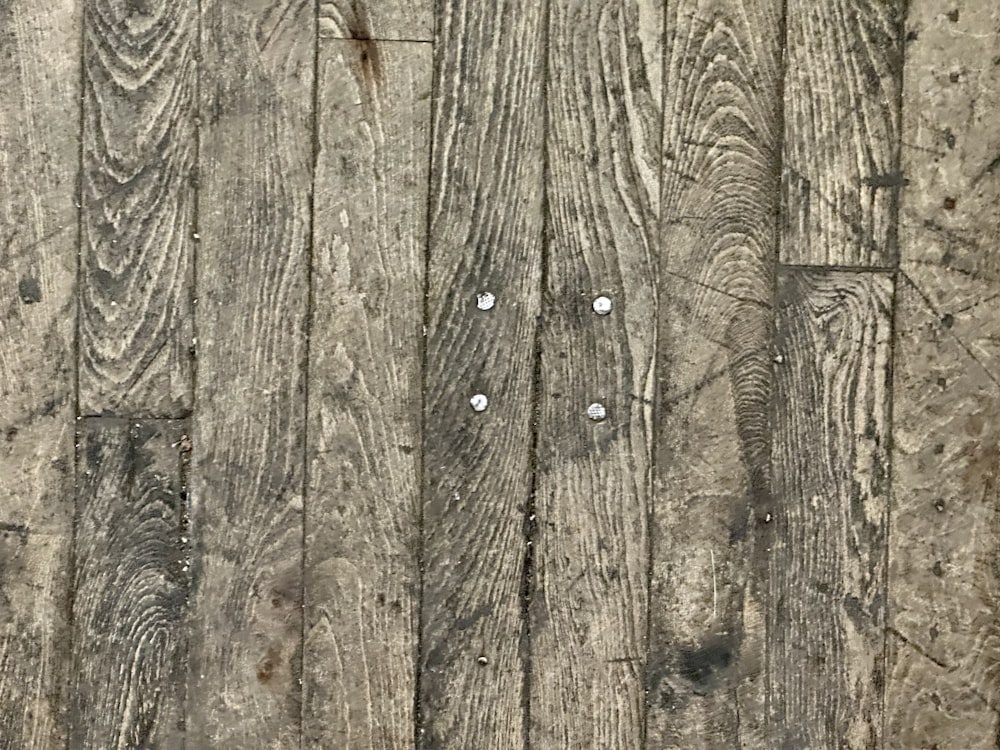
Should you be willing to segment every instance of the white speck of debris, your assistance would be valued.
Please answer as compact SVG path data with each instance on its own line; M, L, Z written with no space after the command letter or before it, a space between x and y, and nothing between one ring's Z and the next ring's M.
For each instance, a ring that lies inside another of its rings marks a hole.
M773 516L769 513L768 512L765 516L765 523L769 523L773 520Z
M476 659L479 664L484 666L488 664L488 660L486 656L482 655L481 655Z
M600 296L593 300L593 311L599 315L606 315L610 313L612 308L612 303L611 299L605 296Z
M596 402L587 407L587 416L594 421L602 421L606 418L607 414L605 407L600 403L596 403Z
M778 364L782 364L784 362L784 358L782 354L779 353L774 356L773 361Z
M196 232L195 231L192 235L192 238L197 241L198 240L202 239L201 238L200 234Z
M495 295L489 292L482 292L477 295L477 306L479 310L487 311L492 309L495 305L496 299Z
M479 412L485 411L488 405L488 400L486 396L482 394L476 394L470 399L470 403L474 411Z
M342 227L346 229L350 227L349 215L346 209L342 209L339 216Z

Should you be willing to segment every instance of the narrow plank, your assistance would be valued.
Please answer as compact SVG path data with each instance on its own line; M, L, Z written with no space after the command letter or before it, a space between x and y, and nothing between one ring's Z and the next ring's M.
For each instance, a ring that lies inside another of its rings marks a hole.
M75 279L77 247L76 179L79 163L79 140L80 4L67 0L41 4L28 0L11 0L0 5L0 88L4 93L4 105L0 107L0 347L0 702L0 749L35 750L64 747L67 739L63 708L68 632L73 476Z
M435 103L431 171L424 424L423 583L421 626L420 745L425 748L456 747L522 748L526 726L522 703L524 671L520 640L523 633L521 590L526 548L523 523L530 503L534 340L540 304L544 134L544 4L531 0L440 2L435 57ZM486 411L474 412L469 400L479 393L489 398ZM493 294L496 304L489 310L478 310L480 292ZM470 695L483 710L469 710Z
M905 180L899 169L900 98L902 67L902 26L906 0L842 0L819 4L809 0L789 0L787 7L787 43L785 65L785 141L783 171L784 228L780 255L783 262L798 264L863 266L890 266L896 263L897 196Z
M777 295L773 476L775 499L774 544L770 553L767 670L771 744L782 747L833 747L874 749L881 746L884 672L885 575L890 399L892 274L798 270L779 273Z
M166 421L83 420L78 430L79 480L77 503L73 636L72 729L70 747L183 748L185 625L188 586L185 520L187 510L185 481L190 442L184 422Z
M418 560L420 492L419 469L422 335L432 52L430 44L332 41L320 44L313 278L315 300L310 341L309 467L306 516L305 616L306 624L303 671L304 747L413 748L419 584Z
M549 9L548 33L546 235L550 246L540 330L540 392L533 588L529 614L531 646L529 747L570 747L635 748L643 747L648 577L647 517L651 483L650 456L653 408L655 328L655 268L659 190L660 95L646 70L660 71L662 12L653 2L622 2L602 7L565 0L552 0ZM611 299L611 313L598 316L591 306L598 295ZM600 403L607 413L599 423L587 418L590 403Z
M302 0L234 5L218 0L202 2L202 50L199 227L206 252L200 255L197 287L199 355L194 432L197 449L192 475L196 562L188 693L202 698L189 704L188 747L298 749L301 723L302 538L305 389L304 372L313 145L314 5Z
M753 571L766 563L769 527L757 521L773 510L770 501L770 436L773 270L777 250L781 123L782 0L675 0L666 4L664 161L659 294L658 424L656 435L655 501L651 518L651 594L647 734L650 748L764 747L763 653L765 590Z
M321 37L340 39L378 40L434 41L434 0L321 0L319 7L319 32Z
M191 406L191 359L189 351L192 343L191 270L194 200L197 1L179 0L157 4L88 0L84 3L85 37L83 111L79 397L81 413L157 416L182 416Z

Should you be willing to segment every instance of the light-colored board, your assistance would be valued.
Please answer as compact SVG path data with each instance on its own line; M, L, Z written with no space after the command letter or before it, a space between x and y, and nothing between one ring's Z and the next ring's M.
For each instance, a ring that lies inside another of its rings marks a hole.
M63 0L42 4L27 0L14 0L0 5L0 90L4 91L0 115L0 410L0 746L4 750L49 750L66 744L63 704L68 651L69 565L73 503L74 340L77 239L76 183L79 161L80 4Z
M70 748L148 748L183 749L185 621L188 587L188 570L185 532L186 504L185 472L190 444L183 421L99 419L78 422L78 475L73 615L72 724Z
M188 747L298 749L301 723L302 586L306 334L313 144L314 5L303 0L234 5L217 0L202 2L199 211L201 242L197 278L198 367L195 399L192 501L194 556L189 688Z
M192 268L194 209L197 7L196 0L171 0L160 3L123 3L110 0L84 1L84 37L82 203L81 233L79 405L82 413L137 416L184 416L191 408Z
M526 543L524 525L530 503L535 333L540 306L543 215L544 101L544 5L531 0L440 2L435 50L435 100L430 188L423 458L423 593L421 613L420 744L425 750L447 747L488 747L495 750L521 750L526 726L522 702L524 683L522 595ZM495 294L494 308L478 310L477 293ZM489 398L486 411L474 412L469 400L478 393Z
M529 746L540 748L581 747L640 750L643 740L648 578L647 514L650 496L656 312L655 299L661 119L660 90L662 10L651 2L625 2L602 6L555 0L549 4L548 39L546 215L547 265L540 329L540 380L534 532L533 579L529 615L531 661ZM608 296L613 307L608 315L597 315L591 305L597 296ZM587 418L590 403L601 403L607 415L600 423Z
M774 429L772 453L774 500L774 540L769 552L766 662L769 716L768 741L775 747L835 747L870 750L881 747L883 733L882 688L884 683L886 540L889 482L891 315L894 279L890 273L792 270L779 272L776 296L776 351L774 367Z
M304 747L404 749L413 747L419 593L420 428L422 331L430 129L432 48L428 43L321 41L318 87L318 160L316 165L313 272L314 308L310 339L309 467L306 516L304 695Z
M791 264L885 267L896 264L897 204L904 177L899 168L900 104L904 0L838 0L818 3L811 0L788 0L784 90L783 227L781 261Z
M753 570L766 562L769 527L760 521L771 511L769 481L773 274L777 252L781 110L782 3L778 0L684 0L667 3L664 90L664 162L659 297L659 340L655 497L652 515L651 594L647 734L648 747L679 748L765 747L763 658L765 589Z
M434 0L323 0L319 6L319 35L324 38L384 41L388 40L407 41L433 41L435 28L434 19Z

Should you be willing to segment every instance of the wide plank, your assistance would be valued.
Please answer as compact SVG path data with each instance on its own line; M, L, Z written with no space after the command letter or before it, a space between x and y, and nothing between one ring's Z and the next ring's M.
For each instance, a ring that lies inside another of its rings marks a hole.
M434 0L322 0L319 5L319 35L326 38L384 41L388 40L405 41L433 41L435 28Z
M314 307L310 339L305 591L306 636L303 661L304 747L400 749L414 747L419 559L422 322L430 132L432 45L421 43L330 41L320 42L318 82L318 160L316 164L313 269Z
M894 279L891 273L817 270L784 270L778 275L774 377L773 489L775 511L765 521L774 526L773 548L769 551L766 662L769 714L768 741L775 747L835 747L870 750L881 747L883 735L882 688L884 683L886 540L889 482L891 315Z
M420 747L522 749L525 734L522 593L527 548L524 525L530 502L535 334L540 305L543 214L544 96L544 6L534 0L449 0L438 4L438 31L435 47L433 146L430 181L423 456L423 501L420 714ZM470 695L481 709L470 709Z
M188 589L186 471L191 445L186 423L166 420L93 419L78 423L78 475L73 615L72 726L70 748L156 748L181 750L184 746L184 699L185 619Z
M85 0L84 7L85 30L83 94L79 400L81 413L139 416L182 416L191 408L192 272L194 214L197 12L197 0L171 0L159 3L124 3L113 0Z
M651 593L647 731L648 747L713 750L725 747L764 748L764 582L752 572L766 563L769 527L761 522L772 509L769 479L773 276L777 252L781 115L781 0L675 0L667 3L664 87L663 194L658 291L659 338L654 502L651 515Z
M63 705L66 681L73 499L74 349L77 236L76 184L79 162L80 4L69 0L40 3L29 0L11 0L0 5L0 85L4 102L0 109L0 376L0 749L6 750L52 750L66 745Z
M192 478L195 557L189 690L188 733L188 747L298 749L301 719L302 585L306 338L313 145L314 4L302 0L281 0L235 5L218 0L202 1L199 212L201 247L197 278L198 361Z
M906 0L838 0L831 2L788 0L784 90L783 227L780 259L787 264L886 267L896 264L896 234L899 191L905 182L899 166L900 102L902 67L902 28Z
M661 30L663 9L643 0L601 5L555 0L549 3L548 39L546 216L547 262L540 329L540 381L536 486L533 528L533 581L529 613L531 661L529 746L538 748L589 747L638 750L643 746L648 577L647 519L651 485L650 458L653 410L655 327L655 272L659 191ZM597 297L609 299L610 311L592 309ZM587 417L590 404L599 404L603 412Z

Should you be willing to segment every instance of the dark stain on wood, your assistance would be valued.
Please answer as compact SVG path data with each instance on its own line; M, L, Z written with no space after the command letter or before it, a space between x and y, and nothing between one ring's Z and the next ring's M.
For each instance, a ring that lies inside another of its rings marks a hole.
M359 7L355 4L355 14L348 28L350 39L357 56L356 68L360 79L364 80L373 88L381 85L384 80L383 62L378 42L373 38L369 16L364 6Z

